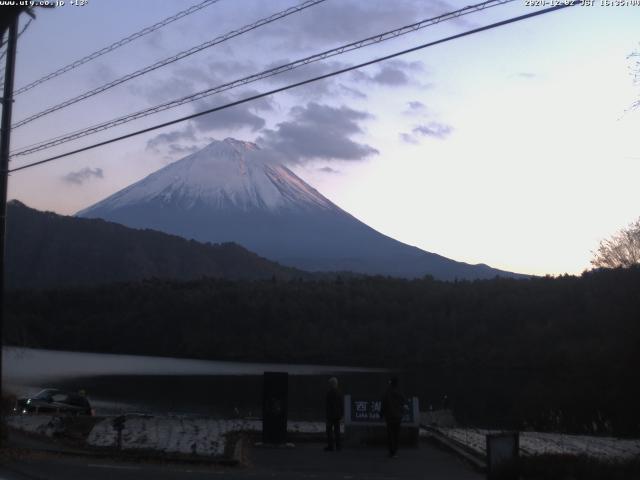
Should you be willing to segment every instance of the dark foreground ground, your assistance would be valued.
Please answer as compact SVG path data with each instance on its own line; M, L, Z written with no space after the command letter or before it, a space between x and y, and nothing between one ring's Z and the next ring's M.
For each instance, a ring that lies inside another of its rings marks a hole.
M151 480L223 478L236 479L360 479L395 479L472 480L484 478L457 457L427 442L421 442L418 448L408 448L400 451L397 459L388 459L382 447L346 449L338 453L325 453L321 443L301 443L292 448L274 449L249 446L246 452L244 465L231 467L171 463L167 464L157 462L149 463L129 462L98 458L19 451L4 453L0 471L0 480L19 480L124 479L147 479Z

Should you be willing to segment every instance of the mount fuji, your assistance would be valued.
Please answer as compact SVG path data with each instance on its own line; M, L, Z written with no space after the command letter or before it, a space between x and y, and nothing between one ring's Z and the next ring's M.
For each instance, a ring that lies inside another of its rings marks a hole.
M497 275L515 277L520 275L495 269L483 264L473 265L455 261L402 243L378 232L335 205L283 165L274 162L255 144L228 138L222 141L214 141L203 149L163 168L101 201L77 213L80 217L105 219L135 228L149 228L204 242L236 242L260 255L283 264L311 271L345 271L413 278L429 275L442 280L492 278Z

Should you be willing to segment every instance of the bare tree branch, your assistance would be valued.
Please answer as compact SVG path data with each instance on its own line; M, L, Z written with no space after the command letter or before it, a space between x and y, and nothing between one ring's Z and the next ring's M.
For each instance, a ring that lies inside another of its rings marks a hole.
M594 257L591 261L592 265L597 268L606 268L629 267L633 265L640 264L640 218L630 224L627 228L623 228L608 239L601 241L597 250L593 252Z

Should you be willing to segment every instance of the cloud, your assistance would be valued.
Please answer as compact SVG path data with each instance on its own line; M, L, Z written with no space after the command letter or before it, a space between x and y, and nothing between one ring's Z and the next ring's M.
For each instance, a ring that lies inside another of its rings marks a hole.
M197 152L201 148L195 145L186 146L172 143L168 145L168 155L171 157L175 155L188 155Z
M435 122L431 122L426 125L418 125L412 129L411 133L400 133L399 136L403 142L411 144L419 144L419 137L430 137L440 139L444 139L450 135L453 131L452 127L448 125Z
M172 161L176 159L196 152L201 149L204 143L211 143L211 137L198 135L198 132L191 122L181 129L159 134L147 141L146 149L158 154L162 154L163 158L168 161Z
M183 97L242 77L246 69L251 67L251 63L242 63L231 60L225 62L209 59L196 65L186 65L175 66L167 70L161 69L149 74L145 82L128 85L129 92L144 99L151 104L157 104Z
M395 0L386 2L378 1L326 2L292 16L285 22L275 22L255 32L255 41L228 42L145 76L134 83L127 84L128 91L153 105L184 96L206 88L228 82L264 69L268 58L287 57L289 61L323 49L360 39L435 16L454 9L449 3L441 0ZM396 65L390 61L370 71L367 81L378 85L399 86L410 84L415 81L416 72L403 68L412 62L401 62ZM328 79L290 90L288 94L306 97L313 95L350 96L354 98L366 98L362 92L351 88L351 84L343 79L340 85L336 79ZM344 65L336 59L319 62L272 78L273 81L293 81L314 76ZM177 41L168 33L159 31L147 37L147 47L161 53ZM228 29L238 29L238 18L218 15L207 28L221 29L219 33ZM250 13L256 18L272 15L280 2L257 2ZM195 33L191 27L181 36L181 41L190 40ZM204 25L207 12L203 12L199 21ZM264 50L268 44L270 55L265 55ZM252 34L245 38L253 39Z
M80 170L68 173L61 178L64 182L76 185L81 185L85 182L93 178L97 178L102 179L104 178L103 170L100 168L93 168L86 167Z
M88 82L92 88L97 84L99 85L111 80L117 78L119 75L116 69L109 65L103 62L98 62L92 65L94 66L87 72L86 77Z
M325 173L334 174L338 174L341 172L328 166L324 166L326 167L319 168L318 171Z
M358 82L364 82L377 84L385 86L403 86L412 83L412 74L424 72L424 67L423 63L418 61L408 62L401 60L392 60L379 65L376 73L372 74L362 71L356 71L352 74L352 78Z
M206 133L217 131L234 131L246 128L253 132L260 130L265 126L266 120L258 113L273 111L276 105L268 96L253 101L227 108L192 119L184 128L160 134L147 141L146 149L159 153L166 153L166 158L170 159L181 154L190 154L199 149L202 142L208 139ZM245 90L236 96L221 94L211 96L192 103L193 112L199 112L227 104L239 99L250 97L259 93L254 90Z
M356 161L378 153L376 149L366 144L356 142L350 138L353 134L363 133L360 122L373 118L371 114L344 106L338 108L311 102L305 107L294 107L291 111L292 120L278 123L275 129L266 129L256 141L263 147L277 154L277 158L293 163L300 163L311 159L342 160Z
M385 85L392 86L401 85L405 85L409 83L409 76L402 70L397 68L385 66L375 75L371 79L373 82Z
M196 141L195 130L191 124L187 124L185 128L181 130L176 130L169 132L159 134L147 141L146 149L158 152L161 147L166 146L175 142L187 140L194 142Z
M254 132L258 131L264 127L266 123L265 119L256 112L270 111L274 110L274 104L272 100L266 97L259 99L195 118L193 122L196 128L200 131L207 132L225 130L232 131L247 128ZM252 90L248 90L241 93L236 97L233 97L222 94L212 96L194 103L194 111L202 111L229 103L235 100L249 97L258 93Z
M369 97L363 92L355 88L349 87L343 84L339 84L338 87L340 91L353 98L360 99L365 99Z
M165 37L161 30L157 30L146 37L145 44L150 48L156 51L161 52L166 52Z
M411 101L406 103L408 107L403 113L410 115L424 114L427 113L428 109L427 109L426 105L419 101Z
M332 2L327 2L314 8L305 15L301 15L292 22L280 22L277 28L272 29L273 34L287 41L282 43L282 48L290 50L292 43L303 48L314 48L319 44L325 44L329 42L343 42L375 35L379 33L403 26L453 10L449 4L440 0L434 0L427 2L423 0L396 0L375 2L371 1L351 2L342 1Z
M145 83L139 84L132 84L127 86L128 92L135 96L142 98L147 101L150 105L154 105L162 103L189 95L197 91L197 82L192 78L187 78L175 73L172 76L159 78L157 75L149 78Z
M316 62L270 77L268 81L279 84L293 84L329 73L346 67L347 64L337 61L327 61L323 62ZM326 79L317 81L306 85L289 90L288 93L302 97L310 97L317 98L321 96L332 95L336 95L342 93L347 93L353 96L362 98L363 93L339 83L336 77L331 77ZM269 64L262 70L266 70L290 63L291 59L282 59Z
M237 79L258 71L258 66L252 61L248 60L240 61L231 59L219 60L217 55L215 59L209 59L206 64L209 74L209 82L213 78L224 81L228 81Z
M440 139L443 139L450 135L453 130L451 126L435 122L431 122L427 125L422 125L415 127L412 131L413 134L418 134L424 136L428 136Z
M413 144L418 144L419 142L414 136L408 133L400 133L399 135L402 141L406 143Z

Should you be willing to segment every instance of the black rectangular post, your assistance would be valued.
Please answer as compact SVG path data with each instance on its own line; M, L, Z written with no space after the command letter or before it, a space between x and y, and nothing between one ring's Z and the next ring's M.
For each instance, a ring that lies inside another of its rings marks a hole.
M265 372L263 377L264 381L263 386L263 401L262 416L263 420L262 433L262 440L264 444L282 444L286 442L288 411L288 373L284 372Z
M504 433L488 434L486 438L487 466L487 478L490 480L518 480L519 476L519 432L502 432Z
M5 236L9 156L13 98L13 89L18 28L18 14L15 15L8 28L8 33L4 87L2 102L2 113L0 129L0 397L2 393L3 381L2 374L2 354L4 319L5 261ZM0 410L0 423L4 421Z

